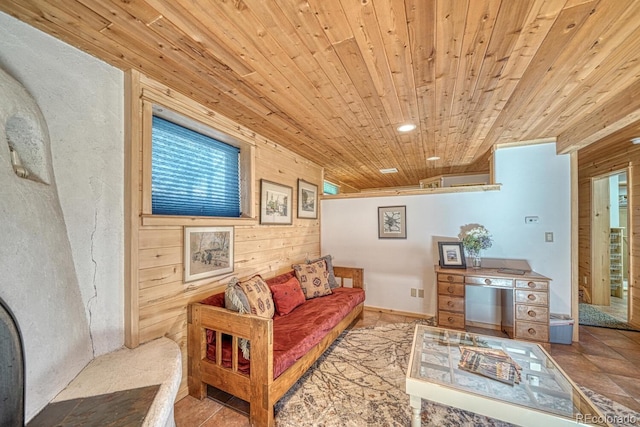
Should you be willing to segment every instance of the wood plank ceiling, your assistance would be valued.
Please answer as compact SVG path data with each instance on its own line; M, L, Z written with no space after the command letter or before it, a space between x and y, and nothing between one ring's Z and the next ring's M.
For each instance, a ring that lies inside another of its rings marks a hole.
M559 153L574 150L608 136L640 119L640 0L153 0L0 0L0 9L123 70L136 69L326 168L326 177L348 189L359 189L416 185L420 179L441 174L488 170L487 152L495 144L557 137ZM418 125L415 131L401 135L395 127L408 122ZM397 174L382 175L378 169L397 167ZM440 160L426 161L436 155Z

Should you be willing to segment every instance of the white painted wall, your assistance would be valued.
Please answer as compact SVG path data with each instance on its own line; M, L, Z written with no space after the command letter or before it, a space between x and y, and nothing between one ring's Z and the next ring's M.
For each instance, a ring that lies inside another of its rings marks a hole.
M123 212L124 208L123 118L124 89L123 72L0 12L0 66L25 87L40 107L49 130L53 172L66 228L66 245L70 245L77 285L68 287L64 295L49 291L51 285L42 280L33 290L31 297L46 300L46 305L33 305L34 314L46 319L68 310L67 303L78 291L89 335L92 356L97 356L122 346L124 341L124 264ZM64 339L49 343L43 338L36 363L46 365L50 372L56 372L69 381L77 374L77 366L58 365L59 360L49 360L48 345L67 347L72 343ZM11 294L23 293L25 283L19 280L3 282L0 293L5 300L11 301ZM42 398L35 402L32 395L27 394L27 420L41 408ZM64 317L50 326L60 330L78 331L78 326ZM42 326L35 322L26 322L20 326L26 336ZM6 259L0 259L0 267L4 273L14 268ZM0 221L10 228L16 225L6 223L8 217L1 215ZM47 386L48 399L56 394ZM18 322L25 315L17 311ZM47 378L39 378L39 387ZM40 251L38 258L49 255ZM34 266L41 262L34 257Z
M534 270L553 279L550 298L551 311L569 314L571 305L570 262L570 164L568 156L556 156L554 143L529 146L500 149L495 154L496 182L503 184L500 191L326 200L321 201L321 241L323 254L332 254L335 258L334 264L361 267L365 268L366 305L396 310L434 315L436 311L434 265L438 263L438 241L456 241L461 226L470 223L481 223L492 233L494 241L493 247L483 253L484 257L519 259L527 260ZM499 324L499 303L495 292L490 289L473 289L467 287L467 313L470 321ZM407 240L378 239L377 207L405 205L407 210ZM410 297L410 288L425 288L425 299ZM525 224L524 216L539 216L539 224ZM545 243L545 232L554 232L554 243Z

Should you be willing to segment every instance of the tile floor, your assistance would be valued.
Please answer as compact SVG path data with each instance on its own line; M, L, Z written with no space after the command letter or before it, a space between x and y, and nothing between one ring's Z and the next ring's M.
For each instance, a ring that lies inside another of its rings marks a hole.
M627 313L628 309L627 304L627 292L626 290L622 298L612 296L610 299L610 306L598 305L594 305L592 306L600 311L610 315L622 322L627 322Z
M580 326L580 342L569 345L551 344L549 352L570 377L578 384L589 388L640 413L640 371L637 367L640 363L640 332L635 332ZM210 427L223 425L227 427L249 427L249 422L247 417L210 399L198 400L188 396L175 403L175 418L177 427ZM365 311L364 318L353 327L377 326L391 323L412 321L414 318L371 311ZM496 335L497 331L475 328L471 332Z

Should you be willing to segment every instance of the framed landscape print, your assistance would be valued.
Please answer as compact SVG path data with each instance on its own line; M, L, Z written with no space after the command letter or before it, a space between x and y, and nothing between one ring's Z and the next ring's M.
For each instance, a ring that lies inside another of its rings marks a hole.
M387 207L378 207L378 214L379 238L389 238L404 239L407 237L406 226L406 206L389 206Z
M298 178L298 205L297 214L298 218L302 218L317 219L318 199L318 186Z
M439 266L445 268L460 268L462 269L466 268L466 261L462 242L438 242L439 252Z
M260 224L266 224L285 225L292 224L292 187L287 186L262 179L261 184Z
M233 272L234 268L234 229L231 225L226 227L184 227L184 281L187 282Z

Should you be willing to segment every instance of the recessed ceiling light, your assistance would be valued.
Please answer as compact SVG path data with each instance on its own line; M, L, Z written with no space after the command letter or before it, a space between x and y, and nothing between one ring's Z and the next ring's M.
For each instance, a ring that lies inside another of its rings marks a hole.
M407 123L408 124L404 124L397 127L397 130L401 132L409 132L417 128L415 124Z
M431 156L433 157L429 157L425 160L429 161L433 161L440 160L440 157L438 156Z
M640 144L640 137L633 137L635 138L631 138L630 141L634 144Z
M380 169L379 172L383 174L397 173L398 172L397 168L387 168L385 169Z

